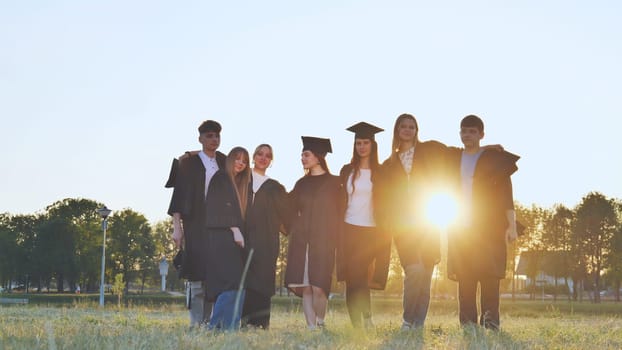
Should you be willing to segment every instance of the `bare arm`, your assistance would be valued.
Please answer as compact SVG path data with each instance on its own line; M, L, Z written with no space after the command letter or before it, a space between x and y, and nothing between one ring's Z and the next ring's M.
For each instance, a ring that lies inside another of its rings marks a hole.
M183 228L181 221L181 214L179 213L173 213L172 217L173 219L173 231L172 238L176 246L176 247L180 248L182 246L182 242L184 237L184 233Z

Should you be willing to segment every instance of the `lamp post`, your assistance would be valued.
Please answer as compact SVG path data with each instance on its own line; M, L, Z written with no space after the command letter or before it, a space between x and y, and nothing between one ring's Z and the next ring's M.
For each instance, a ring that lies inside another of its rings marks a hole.
M162 259L159 264L159 268L161 277L161 290L163 293L166 289L166 277L168 273L168 269L169 265L165 257L162 257Z
M101 274L100 289L99 304L102 308L104 305L104 290L105 268L105 255L106 237L107 221L107 217L113 212L105 206L104 206L96 211L102 218L103 235L102 254Z

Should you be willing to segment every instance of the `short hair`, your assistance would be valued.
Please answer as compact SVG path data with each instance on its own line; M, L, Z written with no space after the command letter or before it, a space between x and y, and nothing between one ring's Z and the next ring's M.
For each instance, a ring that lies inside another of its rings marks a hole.
M483 122L478 116L474 115L467 115L467 116L463 118L460 124L460 127L473 127L478 128L479 132L483 132L484 130L484 124Z
M199 133L201 134L207 132L211 132L220 133L222 128L221 129L221 125L217 122L213 120L204 120L198 128Z

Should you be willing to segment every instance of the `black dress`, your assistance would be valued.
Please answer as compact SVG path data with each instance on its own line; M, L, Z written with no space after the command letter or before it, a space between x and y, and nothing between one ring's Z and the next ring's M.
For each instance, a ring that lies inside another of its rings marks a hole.
M243 270L243 250L234 241L231 227L237 227L243 229L244 223L234 185L224 170L220 170L215 173L210 182L207 193L206 210L207 246L205 279L206 283L206 298L210 301L214 301L219 294L225 291L238 290Z
M333 270L335 263L335 255L343 218L344 196L339 177L325 172L325 174L315 176L305 176L298 180L290 194L290 203L293 217L289 237L289 247L285 280L286 284L296 295L301 296L301 290L292 286L304 284L306 259L308 255L308 284L322 289L327 296L329 296Z
M350 239L346 235L344 229L337 257L337 268L339 281L346 281L353 271L357 271L361 269L352 259L355 254L360 256L361 252L353 252L353 246L364 247L365 249L364 255L370 259L364 259L374 263L370 266L369 287L372 289L384 290L387 281L390 262L391 246L391 236L388 229L378 224L374 229L375 233L368 241L349 244ZM377 208L380 206L381 190L381 173L379 168L372 178L373 189L372 196L372 201L374 209L374 218L379 221L379 215L376 215ZM347 207L347 182L354 168L349 164L345 164L340 171L340 178L343 189L345 207Z
M269 178L254 195L254 198L248 207L246 224L244 232L246 246L248 251L254 250L247 277L247 288L255 290L265 296L271 296L275 294L275 278L276 262L279 252L279 235L281 226L286 218L287 208L287 193L281 183Z
M275 293L276 261L280 250L279 235L281 227L287 217L288 208L287 201L287 193L284 187L278 182L272 179L267 179L260 187L249 203L246 215L246 225L244 231L246 251L254 250L246 279L246 295L242 314L243 322L259 327L268 328L270 316L270 299Z

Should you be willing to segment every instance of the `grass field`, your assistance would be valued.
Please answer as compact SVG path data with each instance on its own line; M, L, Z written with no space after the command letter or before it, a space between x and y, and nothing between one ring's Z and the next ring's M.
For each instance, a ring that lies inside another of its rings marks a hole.
M310 331L306 329L297 299L275 298L270 331L246 330L236 333L215 333L204 330L188 330L187 312L177 298L168 304L136 305L120 308L110 302L103 311L89 298L85 297L71 304L7 305L0 307L0 349L231 349L470 349L622 349L622 303L605 303L601 304L530 301L502 301L502 332L492 332L476 328L462 329L457 322L456 301L433 301L425 328L418 332L400 332L401 308L399 299L383 299L373 301L375 330L364 331L351 328L342 300L331 300L326 331Z

